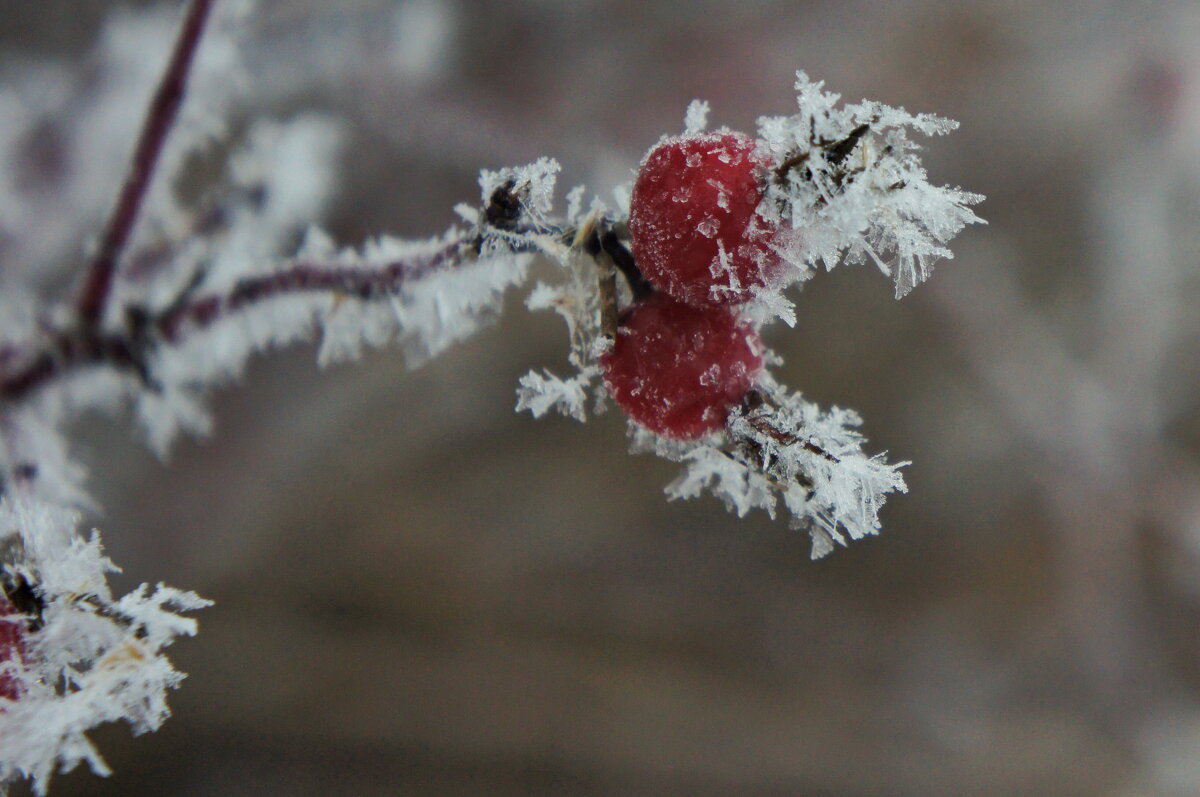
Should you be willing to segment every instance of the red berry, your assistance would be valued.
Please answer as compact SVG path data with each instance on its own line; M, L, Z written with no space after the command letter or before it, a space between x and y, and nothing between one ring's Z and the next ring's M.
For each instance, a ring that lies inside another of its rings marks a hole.
M649 281L678 300L697 307L743 303L752 297L751 288L772 285L781 271L779 258L771 248L773 232L756 211L763 195L762 181L767 164L754 156L755 140L741 133L726 132L683 136L664 140L650 152L642 164L632 192L629 225L633 254L640 269Z
M11 660L20 660L24 646L25 620L6 598L0 596L0 666ZM7 673L0 673L0 697L16 700L20 694L18 681Z
M695 308L678 302L658 291L627 309L622 315L614 347L600 358L608 391L628 416L657 434L677 439L692 439L722 428L730 408L741 400L762 371L762 343L756 331L726 307Z

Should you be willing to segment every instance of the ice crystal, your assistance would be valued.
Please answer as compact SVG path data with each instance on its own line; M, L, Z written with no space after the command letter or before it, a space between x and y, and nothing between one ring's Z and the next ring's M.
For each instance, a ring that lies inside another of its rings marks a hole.
M710 110L709 102L701 100L693 100L688 107L685 116L685 132L690 135L694 135L703 132L707 125L707 121Z

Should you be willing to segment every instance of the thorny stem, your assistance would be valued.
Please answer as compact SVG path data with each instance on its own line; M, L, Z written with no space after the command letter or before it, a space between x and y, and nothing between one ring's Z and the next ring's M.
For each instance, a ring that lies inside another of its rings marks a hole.
M194 296L199 281L188 282L171 303L155 312L136 307L125 307L126 329L121 333L102 335L97 330L77 328L56 332L45 347L21 358L16 350L0 351L0 404L18 401L77 368L90 365L104 365L135 373L147 389L156 389L149 363L156 344L177 344L189 333L204 330L255 305L281 297L316 293L352 297L366 301L397 295L406 285L479 256L484 231L472 230L449 238L441 247L422 256L374 267L337 266L302 260L274 273L241 279L227 291ZM616 334L615 272L621 271L636 298L651 289L618 234L610 227L602 224L599 229L557 230L559 239L570 240L607 270L611 304L606 334ZM839 459L811 441L775 426L770 419L779 406L758 388L747 394L743 409L752 428L783 446L798 446L835 464ZM763 456L762 445L747 436L734 435L730 442L735 448L744 447L752 460ZM509 232L520 233L518 225L489 217L488 222L500 221ZM5 360L20 364L5 374ZM490 206L498 204L493 196Z
M89 268L78 306L79 318L85 328L94 329L102 318L118 264L135 225L152 177L185 94L186 83L203 30L214 0L192 0L178 37L170 60L147 112L127 176L101 240L100 246Z
M16 401L24 397L39 387L61 376L64 372L80 365L108 363L118 368L131 369L145 378L145 363L131 340L121 335L100 335L93 332L82 332L74 334L62 333L54 335L49 345L26 360L23 365L11 374L0 373L0 402Z

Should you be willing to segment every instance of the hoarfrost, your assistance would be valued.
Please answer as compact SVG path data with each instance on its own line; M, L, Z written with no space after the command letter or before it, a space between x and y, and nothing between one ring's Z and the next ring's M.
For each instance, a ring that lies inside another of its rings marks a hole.
M547 370L540 372L534 370L521 377L517 394L516 411L528 410L538 419L553 409L580 421L586 420L587 395L593 393L597 404L603 400L603 390L598 386L601 372L596 359L609 343L601 336L599 299L594 286L586 281L587 264L577 262L567 282L553 286L539 283L526 301L530 310L555 310L567 323L570 346L567 359L575 372L565 379L555 376ZM573 255L566 262L578 261Z
M80 512L95 508L63 430L82 411L132 412L153 448L163 456L178 433L207 434L213 424L206 405L209 390L240 375L253 354L320 337L320 364L357 357L364 348L399 342L415 366L474 333L499 313L507 289L526 283L533 258L545 256L561 268L556 284L538 284L526 300L530 309L556 311L567 323L569 375L533 370L520 379L516 407L540 417L553 410L580 420L604 409L608 397L598 359L612 346L620 310L639 295L628 242L629 185L614 188L614 208L595 198L586 208L582 186L568 193L566 219L553 213L558 163L545 157L529 165L480 173L480 203L455 208L462 224L425 241L374 238L359 248L340 248L313 223L333 194L344 133L335 121L314 114L227 126L230 109L247 82L237 31L252 2L229 0L216 5L178 124L164 151L102 318L83 338L70 306L40 303L39 290L62 274L46 275L43 264L76 264L80 239L98 228L124 168L132 132L171 40L177 14L114 13L96 50L92 78L80 81L53 65L31 68L0 90L0 230L5 237L5 266L0 271L0 372L6 391L0 404L0 545L7 579L20 579L37 596L39 629L0 668L21 690L16 701L0 700L0 784L24 776L44 793L52 772L86 762L98 774L109 770L85 734L96 725L125 718L137 732L156 729L167 716L166 693L183 679L163 654L174 639L196 633L196 622L183 614L209 604L197 595L158 584L114 599L106 578L117 569L104 554L97 533L82 530ZM967 208L981 198L959 189L929 186L907 131L933 135L953 130L953 122L868 102L837 108L838 98L798 73L799 114L760 119L760 154L779 167L758 212L768 224L797 233L773 238L798 281L839 262L873 261L894 277L898 297L923 280L953 234L979 219ZM774 517L779 503L812 537L814 558L879 529L878 511L888 494L906 489L897 464L864 453L858 415L843 409L822 410L764 376L742 404L731 409L724 430L691 442L664 440L633 424L633 447L681 463L684 472L666 488L671 499L712 493L740 516L760 508ZM60 139L67 170L53 191L29 191L14 179L38 124L47 124ZM228 147L227 170L212 208L190 207L175 191L183 163L217 143ZM792 302L774 288L757 292L739 311L750 323L795 319ZM722 248L714 265L715 292L740 288ZM707 127L708 103L696 100L686 110L685 129L694 136ZM416 61L395 64L416 79L433 78L434 47ZM429 15L430 3L411 3L398 13Z
M100 42L90 83L84 84L49 66L28 70L0 91L0 109L8 122L0 133L0 228L6 238L6 259L0 278L0 487L0 548L6 581L23 584L37 600L36 617L4 617L0 622L37 623L0 667L19 698L0 698L0 786L23 776L42 794L53 772L85 763L99 775L109 770L86 734L99 724L126 719L137 733L156 729L169 714L165 694L183 679L163 654L174 639L196 633L196 622L184 614L209 604L195 594L160 585L113 597L106 577L116 569L103 552L98 535L81 528L80 512L96 510L83 486L87 477L62 432L81 412L133 412L153 450L164 456L178 433L208 434L213 422L205 404L212 388L238 377L253 354L322 335L320 362L354 356L364 347L400 341L415 362L435 355L496 316L506 289L525 281L534 252L561 249L550 214L557 163L544 158L531 165L482 173L480 206L460 209L466 225L424 242L379 238L356 249L341 249L313 223L333 196L344 131L330 118L309 113L286 120L257 119L234 129L225 124L243 74L236 32L246 2L216 3L175 130L163 152L96 330L80 330L70 304L48 305L39 295L48 276L43 264L78 263L79 240L97 230L122 178L136 125L174 34L178 14L115 13ZM40 192L7 176L17 174L39 124L48 125L60 140L67 168L55 190ZM184 164L228 137L221 184L193 202L178 197L175 183Z
M553 197L557 176L561 169L560 163L551 158L543 157L531 164L521 167L507 168L496 171L482 170L479 182L484 202L491 199L498 189L508 186L513 187L519 206L517 218L513 218L513 226L519 219L526 228L534 230L547 229L552 226L549 217L553 207ZM491 232L494 237L504 239L503 228L495 228ZM522 236L509 238L518 248L527 241L522 240Z
M803 276L815 264L830 270L840 262L859 263L869 260L894 279L897 299L928 277L936 260L953 256L945 244L967 224L984 222L969 208L983 197L957 188L930 185L908 130L927 135L943 135L958 127L956 122L927 114L913 114L872 101L837 107L840 95L824 92L822 83L812 83L804 72L797 72L798 115L759 118L760 154L778 166L758 211L768 221L800 232L780 254Z
M453 344L465 339L498 314L504 291L525 281L532 257L526 254L491 256L455 269L435 274L402 291L395 305L395 311L400 330L409 342L410 362L417 364L437 355Z
M52 773L86 763L97 774L108 774L108 767L85 733L100 724L126 719L137 734L157 729L169 714L164 697L183 679L162 653L177 637L195 634L196 622L178 613L204 608L211 603L195 594L160 585L152 590L145 584L115 601L107 584L107 574L118 570L104 555L97 534L78 535L79 515L68 509L25 497L6 496L0 499L0 540L21 550L22 564L4 575L8 578L19 577L36 586L42 628L25 636L26 651L9 667L20 692L17 701L0 700L0 784L18 776L30 778L37 793L45 794Z
M631 423L632 448L638 452L651 452L684 465L684 472L665 489L669 499L693 498L709 491L740 517L757 508L774 518L780 499L791 516L793 527L808 529L813 543L813 559L829 553L833 543L846 545L846 535L855 540L880 531L878 513L889 493L907 491L899 469L908 463L888 464L883 455L867 456L862 449L864 440L857 430L862 421L856 413L836 407L825 412L796 393L788 393L766 376L756 392L757 406L734 408L726 424L726 435L693 442L667 440Z

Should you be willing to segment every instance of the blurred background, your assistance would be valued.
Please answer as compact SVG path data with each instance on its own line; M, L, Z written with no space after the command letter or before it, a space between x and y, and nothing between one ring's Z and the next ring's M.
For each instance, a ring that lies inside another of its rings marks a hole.
M96 519L124 588L158 579L214 598L197 637L174 648L175 665L188 674L162 731L136 740L123 725L94 734L115 773L104 781L82 771L56 779L53 794L772 795L1200 795L1200 86L1200 8L1193 2L748 2L373 0L263 0L247 21L249 76L233 121L320 112L342 120L347 138L325 226L346 245L380 232L422 237L445 229L456 201L475 201L477 171L553 156L563 163L561 182L609 197L662 133L678 131L693 97L711 102L710 123L751 131L758 115L792 113L794 70L803 69L852 102L864 97L960 120L960 131L928 144L930 179L987 195L977 211L990 225L966 230L928 283L896 303L890 281L867 267L818 275L797 295L798 327L769 329L768 340L786 359L779 378L814 401L859 409L871 449L907 461L910 492L887 503L883 535L810 563L808 537L760 514L739 521L711 498L669 505L661 493L676 467L626 452L624 420L613 411L586 424L514 414L516 379L534 366L565 371L566 337L557 317L529 314L514 295L498 325L415 371L392 349L321 372L309 347L257 359L241 385L217 394L214 439L178 444L165 467L131 436L125 420L87 419L77 437L104 512ZM105 18L162 6L74 0L0 1L0 75L51 62L86 85Z

